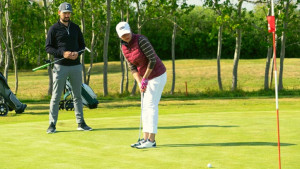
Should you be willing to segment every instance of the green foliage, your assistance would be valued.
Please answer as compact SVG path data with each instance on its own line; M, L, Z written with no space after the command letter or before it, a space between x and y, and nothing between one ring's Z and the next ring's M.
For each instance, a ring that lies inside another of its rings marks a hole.
M267 53L268 39L270 35L267 31L267 24L266 17L268 13L269 4L258 4L253 11L248 11L242 6L241 18L237 18L237 6L232 0L218 1L216 5L214 0L204 0L204 7L194 6L188 5L185 1L163 0L144 0L139 2L141 22L142 26L142 34L146 35L153 45L156 52L162 59L171 59L171 44L174 15L178 25L176 37L176 59L195 58L202 58L207 59L216 57L217 49L218 26L223 25L223 35L222 58L233 58L235 39L235 29L242 29L242 41L241 58L265 58ZM18 63L18 67L24 69L30 69L38 64L38 57L42 59L46 58L44 21L48 21L48 28L58 20L58 6L64 0L48 1L48 5L49 15L47 19L44 15L44 9L42 1L14 0L10 5L13 36ZM83 17L85 21L85 31L84 36L87 47L91 48L91 34L93 29L96 34L96 41L94 62L102 62L103 42L105 30L106 15L105 0L86 0L81 10L81 1L72 1L73 10L72 21L81 26L81 18ZM296 58L300 49L299 42L300 33L298 29L300 22L299 8L296 8L300 1L293 1L290 5L288 17L285 17L285 5L286 0L275 3L275 12L277 20L277 34L279 38L283 30L283 21L288 21L288 29L284 30L287 38L286 53L286 57ZM114 28L121 19L120 12L122 9L126 21L126 13L128 8L129 14L129 22L134 33L138 32L137 21L138 23L136 3L138 1L130 0L128 5L126 0L117 0L112 2L112 11L109 46L108 53L109 61L119 61L119 39ZM5 16L3 12L2 19L2 26L4 35L6 34L5 29ZM85 63L90 62L89 53L85 53ZM93 13L95 16L95 22L93 28L91 17ZM280 51L280 42L278 39L278 51ZM4 50L5 47L1 39L1 44ZM4 3L2 9L5 13Z

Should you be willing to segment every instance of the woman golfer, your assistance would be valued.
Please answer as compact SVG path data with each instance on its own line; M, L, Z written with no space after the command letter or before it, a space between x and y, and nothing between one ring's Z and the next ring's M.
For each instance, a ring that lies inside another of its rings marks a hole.
M151 148L156 147L155 136L157 132L158 118L158 105L167 79L166 70L165 66L155 52L151 44L147 38L143 35L135 34L131 32L129 24L126 22L121 22L117 24L116 29L118 35L121 39L122 47L122 51L124 55L130 69L133 75L139 86L142 96L142 117L144 138L136 143L131 145L131 147L135 147L140 149L145 148Z

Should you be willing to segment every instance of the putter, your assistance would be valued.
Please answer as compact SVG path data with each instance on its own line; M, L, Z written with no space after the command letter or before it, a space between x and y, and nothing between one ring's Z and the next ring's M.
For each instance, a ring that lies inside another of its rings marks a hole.
M140 140L141 135L141 131L142 121L142 116L143 106L144 92L142 93L141 104L141 110L140 123L139 130L139 134L138 143L141 139Z
M33 69L32 70L34 73L36 71L47 67L50 66L50 65L62 60L66 58L62 58L57 60L46 64ZM77 52L82 52L86 50L89 52L91 52L90 49L89 50L86 46L85 48Z

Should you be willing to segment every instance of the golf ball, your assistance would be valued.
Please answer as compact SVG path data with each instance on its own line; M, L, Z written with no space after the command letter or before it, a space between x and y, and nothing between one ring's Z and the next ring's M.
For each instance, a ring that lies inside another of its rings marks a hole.
M212 166L210 163L208 164L207 165L208 168L212 168Z

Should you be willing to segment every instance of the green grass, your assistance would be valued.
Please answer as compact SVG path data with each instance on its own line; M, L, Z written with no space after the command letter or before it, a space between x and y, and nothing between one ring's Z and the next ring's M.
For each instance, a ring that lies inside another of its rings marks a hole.
M176 60L176 77L175 94L184 95L186 90L185 82L187 82L187 89L189 94L194 95L192 94L198 95L204 92L204 95L208 90L208 94L217 96L222 94L218 94L217 70L216 61L215 59L207 60L200 60L193 59L189 60ZM22 100L33 100L50 99L47 97L48 87L48 82L47 69L35 72L25 71L19 72L19 87L17 95ZM239 63L238 72L238 87L241 91L250 92L256 92L263 89L264 83L265 59L245 60L241 59ZM285 90L300 90L300 59L296 58L294 59L285 59L284 66L283 83ZM108 62L108 89L109 95L115 97L119 91L121 78L120 62ZM96 63L92 70L91 81L90 85L99 97L103 96L103 63ZM233 60L222 60L221 61L222 78L224 91L230 91L232 80L232 72ZM165 95L170 92L172 83L172 61L164 61L167 68L168 79L164 91ZM14 73L13 75L12 71L9 75L9 84L14 92L15 86ZM130 92L133 84L133 77L129 71L129 90ZM222 93L227 95L229 92ZM89 64L85 66L88 68ZM278 66L279 64L279 58L278 60ZM278 67L278 73L279 71L279 65Z
M19 89L17 95L22 102L29 105L24 114L17 114L10 112L6 117L0 117L0 168L6 169L17 168L23 169L58 168L76 169L97 168L109 169L114 168L129 169L151 168L155 169L194 168L204 169L209 162L214 168L227 169L271 169L278 168L277 136L274 91L263 91L265 59L257 59L255 60L240 60L239 66L238 83L239 90L231 93L232 67L232 60L221 60L223 86L226 91L218 92L216 60L176 60L176 83L174 95L168 94L171 88L172 74L171 61L164 61L167 68L168 80L160 104L159 127L157 138L158 147L154 149L139 150L131 148L129 145L137 140L139 128L140 108L139 96L118 95L121 74L118 62L108 62L108 84L109 96L103 97L102 63L95 64L93 68L90 85L98 95L100 103L97 109L84 109L86 121L95 131L85 132L76 131L76 124L74 111L60 111L57 127L58 132L52 135L45 134L48 126L49 99L47 95L48 81L47 70L42 70L37 72L25 71L19 71ZM298 163L300 156L300 137L298 133L300 116L299 112L300 76L299 71L300 59L285 59L284 78L284 90L279 93L282 168L289 169L299 168ZM11 72L8 79L10 87L14 92L14 76ZM132 86L132 77L129 72L129 91ZM185 96L185 82L187 82L189 96Z
M191 100L163 98L160 105L159 128L157 138L158 148L142 150L130 148L130 144L136 141L138 137L140 112L139 99L119 100L102 100L97 109L84 109L86 122L95 129L89 132L76 131L74 112L70 111L60 111L57 127L58 132L54 134L45 134L48 126L48 112L49 106L48 102L28 102L28 108L24 114L17 115L11 111L6 117L0 117L0 168L23 168L37 169L44 168L83 168L100 168L106 169L117 168L128 169L151 168L155 169L194 168L204 169L209 162L214 168L227 169L273 169L278 167L277 137L275 104L273 98L231 99L195 99ZM300 148L300 137L298 133L300 116L299 111L300 107L299 103L300 98L280 98L280 121L282 168L289 169L299 168Z

